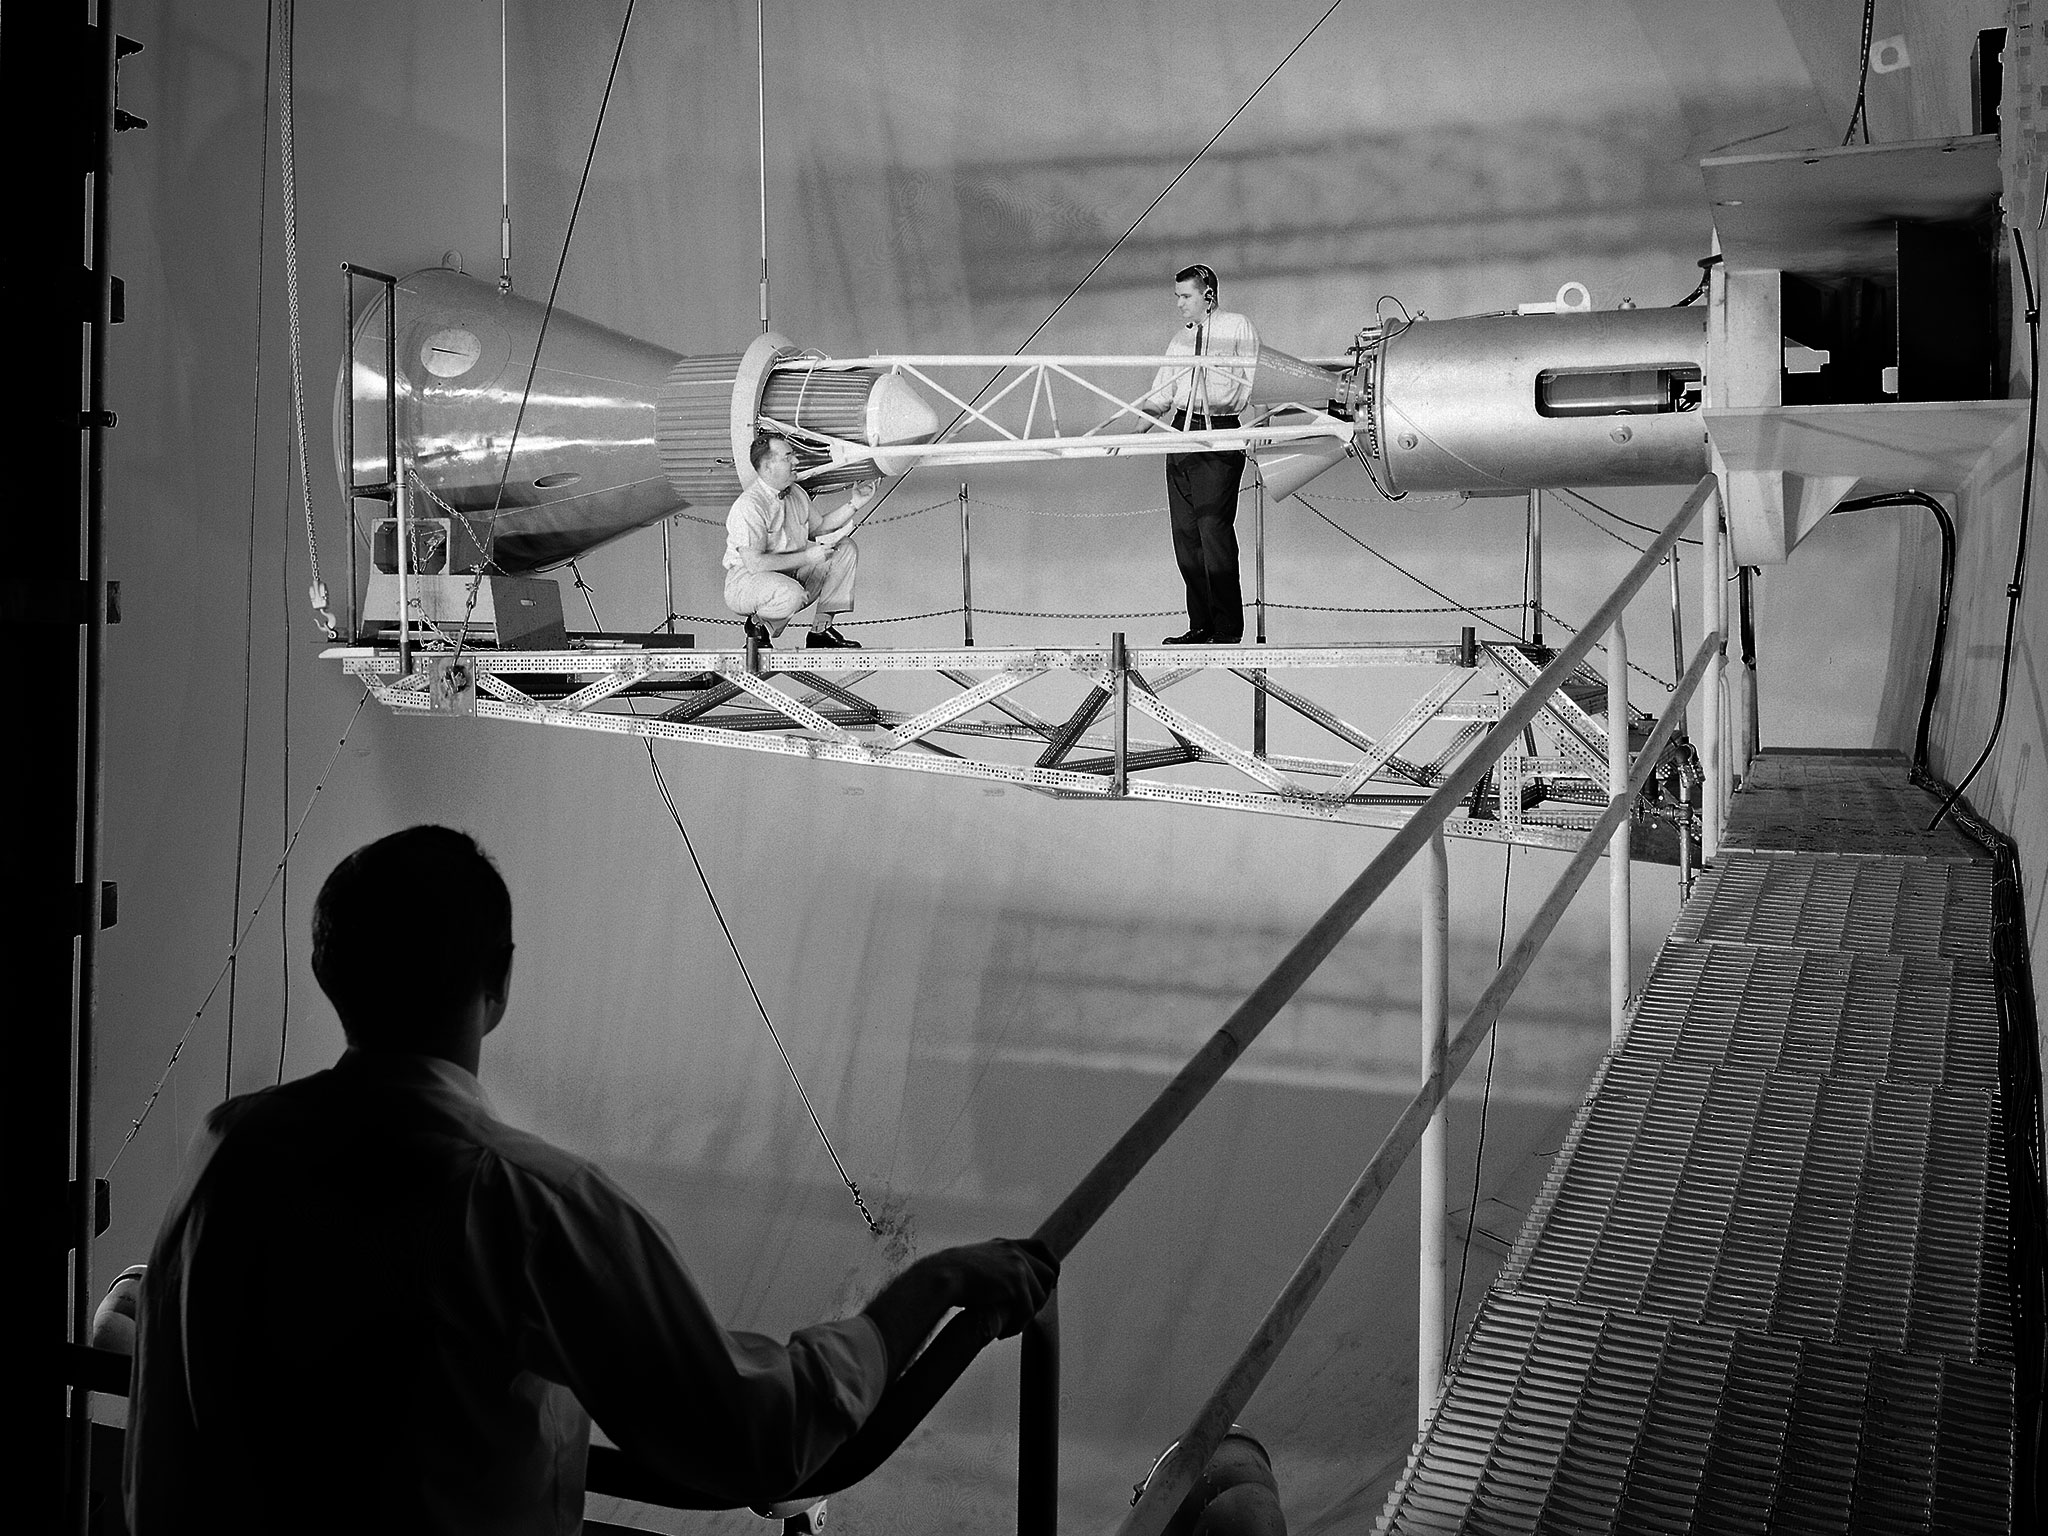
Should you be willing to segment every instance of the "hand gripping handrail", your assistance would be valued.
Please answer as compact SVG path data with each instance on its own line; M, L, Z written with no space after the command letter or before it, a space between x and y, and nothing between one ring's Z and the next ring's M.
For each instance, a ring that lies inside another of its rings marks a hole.
M1646 785L1720 642L1716 633L1703 640L1640 755L1624 792L1615 796L1448 1047L1442 1063L1407 1106L1281 1292L1228 1373L1146 1485L1144 1495L1123 1522L1118 1536L1157 1536L1192 1487L1388 1187L1407 1163L1432 1115L1497 1020L1527 971Z
M1681 507L1592 616L1478 744L1266 977L1038 1228L1035 1234L1063 1261L1188 1116L1510 747L1623 612L1691 523L1718 493L1712 475L1701 478ZM867 1421L792 1497L819 1497L852 1485L880 1465L919 1424L992 1337L986 1317L964 1312L955 1318L888 1389ZM1693 668L1703 670L1719 654L1720 634L1707 634ZM1596 858L1613 826L1604 817L1592 846Z

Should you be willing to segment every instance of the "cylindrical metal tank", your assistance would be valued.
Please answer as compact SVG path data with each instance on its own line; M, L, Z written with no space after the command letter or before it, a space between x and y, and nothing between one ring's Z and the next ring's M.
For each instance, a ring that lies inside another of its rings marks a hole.
M1704 308L1655 309L1422 320L1391 331L1366 361L1358 413L1358 447L1386 489L1480 493L1564 486L1690 483L1708 470L1706 436L1698 408L1707 347Z

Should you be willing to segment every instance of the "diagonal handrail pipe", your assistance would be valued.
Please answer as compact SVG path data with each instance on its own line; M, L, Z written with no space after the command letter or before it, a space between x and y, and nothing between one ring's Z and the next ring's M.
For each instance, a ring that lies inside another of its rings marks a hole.
M1564 680L1573 674L1718 490L1716 479L1707 474L1581 629L1433 794L1387 844L1045 1220L1034 1233L1063 1261L1240 1056L1287 1003L1531 722ZM792 1497L818 1497L849 1487L879 1466L926 1416L992 1337L988 1320L980 1314L960 1313L887 1390L869 1419ZM1701 649L1710 658L1718 653L1719 631L1708 634Z
M1704 638L1640 755L1623 792L1612 799L1446 1050L1441 1067L1429 1077L1396 1122L1283 1289L1224 1378L1147 1483L1144 1494L1122 1523L1117 1536L1157 1536L1191 1489L1383 1195L1408 1161L1434 1112L1496 1022L1543 946L1646 786L1721 641L1717 632Z

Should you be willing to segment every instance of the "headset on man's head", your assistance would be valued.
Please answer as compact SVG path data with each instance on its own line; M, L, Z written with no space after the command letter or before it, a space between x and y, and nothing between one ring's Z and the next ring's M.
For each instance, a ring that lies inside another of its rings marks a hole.
M1196 263L1179 270L1174 277L1176 282L1192 281L1202 285L1204 296L1213 309L1218 300L1218 280L1215 271L1205 264Z

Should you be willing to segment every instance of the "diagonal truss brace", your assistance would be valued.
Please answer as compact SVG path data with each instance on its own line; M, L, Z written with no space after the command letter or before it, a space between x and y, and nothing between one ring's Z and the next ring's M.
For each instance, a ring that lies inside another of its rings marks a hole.
M943 703L883 733L882 738L886 750L898 749L1032 679L1044 675L1044 668L1010 670L995 674Z
M1330 799L1347 799L1381 771L1416 734L1435 717L1439 709L1466 686L1477 670L1459 667L1454 669L1432 686L1394 728L1355 766L1326 793Z

